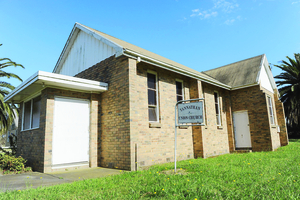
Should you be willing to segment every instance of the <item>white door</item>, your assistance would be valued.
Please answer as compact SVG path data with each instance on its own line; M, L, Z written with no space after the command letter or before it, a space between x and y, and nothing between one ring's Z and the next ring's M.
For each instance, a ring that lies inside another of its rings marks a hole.
M252 147L251 142L250 128L249 125L248 112L246 111L240 111L236 112L233 112L233 119L235 138L236 148L250 148Z
M54 109L53 132L52 155L52 167L58 166L88 164L89 158L89 124L90 120L89 109L89 102L86 100L63 98L55 98Z

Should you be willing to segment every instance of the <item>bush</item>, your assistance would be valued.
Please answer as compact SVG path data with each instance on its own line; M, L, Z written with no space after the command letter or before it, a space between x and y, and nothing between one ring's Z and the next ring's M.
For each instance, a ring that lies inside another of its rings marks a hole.
M5 171L5 170L17 172L15 171L24 171L24 167L25 167L26 160L20 156L18 157L13 156L9 155L1 155L0 153L0 168Z

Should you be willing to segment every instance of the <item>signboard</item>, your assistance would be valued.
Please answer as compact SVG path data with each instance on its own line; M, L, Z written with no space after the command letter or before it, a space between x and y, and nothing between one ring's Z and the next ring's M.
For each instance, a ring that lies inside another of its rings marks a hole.
M200 102L184 103L178 104L178 124L191 123L196 123L201 124L204 122L203 111L203 101L198 101Z

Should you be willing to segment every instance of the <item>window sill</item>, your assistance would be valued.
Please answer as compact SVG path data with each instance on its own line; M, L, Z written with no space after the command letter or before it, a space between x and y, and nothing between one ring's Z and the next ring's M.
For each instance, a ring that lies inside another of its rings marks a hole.
M188 129L188 126L179 126L179 129Z
M217 129L223 129L223 126L219 125L218 124Z
M273 125L275 124L271 125L271 128L277 128L277 125Z
M149 122L149 128L161 128L161 123L157 122Z
M39 127L34 128L29 129L21 130L21 132L30 131L39 129Z

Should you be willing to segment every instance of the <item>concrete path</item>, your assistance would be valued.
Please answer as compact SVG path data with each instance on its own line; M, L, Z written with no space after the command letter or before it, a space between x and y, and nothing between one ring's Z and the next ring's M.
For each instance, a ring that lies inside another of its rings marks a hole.
M86 169L81 169L61 172L45 173L34 172L21 174L0 176L0 193L8 190L22 190L32 188L36 188L42 186L48 186L65 183L69 183L82 180L102 177L110 175L121 174L120 170L104 168L90 168Z

